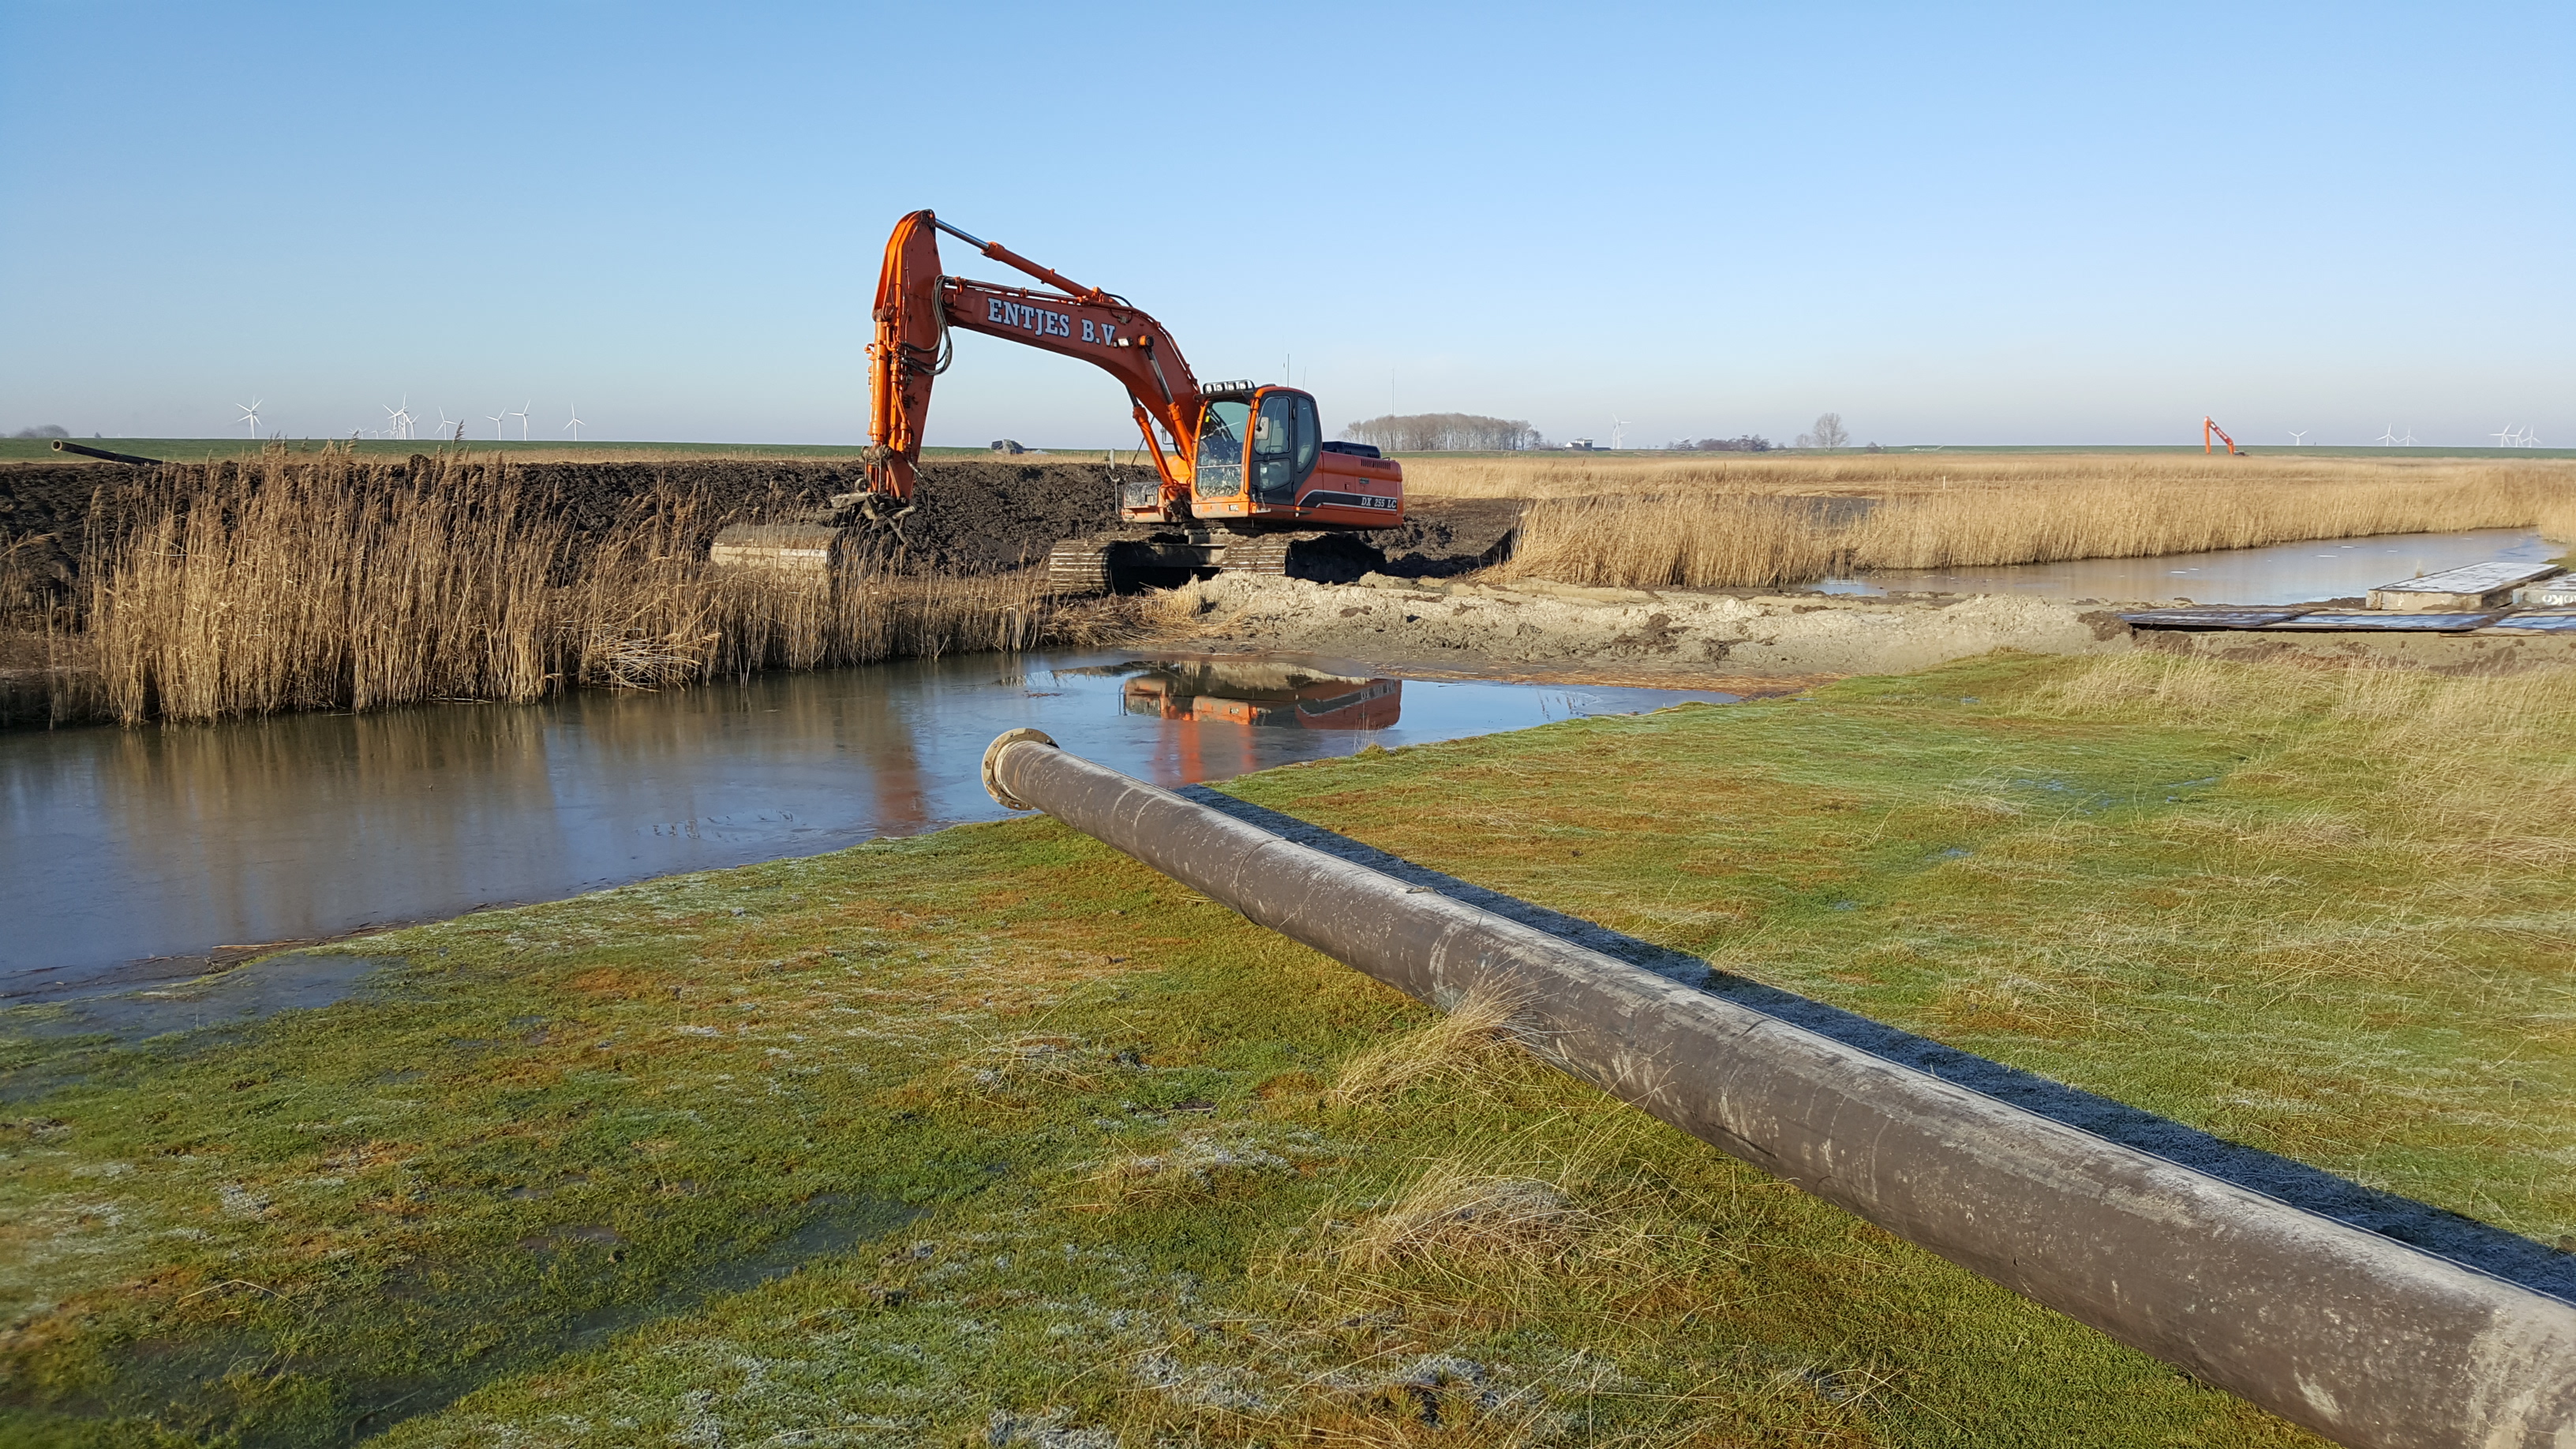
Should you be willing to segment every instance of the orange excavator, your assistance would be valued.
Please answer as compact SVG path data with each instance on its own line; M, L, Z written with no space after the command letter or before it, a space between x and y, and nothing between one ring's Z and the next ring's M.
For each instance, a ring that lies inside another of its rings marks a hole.
M2217 441L2224 443L2230 456L2244 456L2231 437L2210 416L2204 415L2204 454L2213 453L2213 434Z
M876 295L869 359L870 444L863 454L874 516L898 516L912 501L933 382L951 363L951 328L1000 337L1085 361L1112 374L1126 390L1156 473L1122 485L1115 506L1125 531L1056 545L1049 558L1050 581L1061 589L1098 589L1147 570L1286 572L1291 549L1305 542L1401 524L1405 515L1401 466L1371 446L1326 440L1315 399L1303 390L1248 382L1201 384L1167 330L1124 298L1080 283L948 224L926 209L902 217L887 245ZM1044 289L966 280L943 273L936 239L941 231L1043 284ZM880 511L887 499L900 506L893 515Z

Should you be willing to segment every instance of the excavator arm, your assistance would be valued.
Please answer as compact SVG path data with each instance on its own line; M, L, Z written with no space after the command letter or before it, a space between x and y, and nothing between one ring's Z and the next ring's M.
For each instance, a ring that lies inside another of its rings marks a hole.
M1077 283L995 244L974 238L923 210L904 216L888 242L876 296L873 342L869 348L870 446L864 456L871 490L907 502L912 497L933 381L949 362L951 327L1000 337L1087 361L1110 373L1126 389L1161 479L1160 500L1151 508L1128 507L1129 516L1188 517L1204 397L1179 347L1159 323L1121 298ZM1005 286L947 276L942 272L936 237L943 230L1053 290Z

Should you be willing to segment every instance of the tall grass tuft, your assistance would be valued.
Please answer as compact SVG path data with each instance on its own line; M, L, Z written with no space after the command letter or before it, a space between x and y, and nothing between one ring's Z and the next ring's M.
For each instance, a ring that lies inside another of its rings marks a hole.
M1835 553L1836 532L1818 521L1815 505L1806 500L1714 494L1689 494L1668 498L1621 496L1536 499L1523 516L1513 557L1494 571L1501 578L1535 577L1576 584L1633 587L1709 587L1781 585L1815 578L1826 573Z
M2576 476L2499 466L2253 486L2221 480L2182 479L2121 485L2015 482L1888 498L1850 527L1845 545L1856 567L1939 568L2224 550L2316 539L2550 524L2555 528L2576 495Z
M898 576L861 557L826 579L721 571L705 563L706 543L722 520L693 494L662 494L595 544L577 538L555 498L531 494L510 466L449 458L395 470L338 456L274 455L210 469L148 498L86 541L87 626L111 713L120 720L203 720L297 709L370 709L448 697L523 703L574 684L655 688L771 668L804 668L1033 644L1046 607L1035 575L950 579Z

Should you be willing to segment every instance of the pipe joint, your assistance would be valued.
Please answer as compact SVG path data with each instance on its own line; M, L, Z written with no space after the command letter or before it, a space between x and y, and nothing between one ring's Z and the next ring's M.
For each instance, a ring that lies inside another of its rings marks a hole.
M1002 783L998 771L1004 753L1022 742L1056 749L1056 742L1044 732L1031 728L1020 728L1003 733L994 739L984 754L981 771L982 783L990 796L1006 808L1021 811L1038 810L1039 806L1025 802L1013 795Z

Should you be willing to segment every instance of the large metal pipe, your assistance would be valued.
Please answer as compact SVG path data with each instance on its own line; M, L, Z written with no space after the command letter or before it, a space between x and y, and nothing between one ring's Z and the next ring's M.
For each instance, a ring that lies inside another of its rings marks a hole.
M1524 1042L1561 1068L1689 1133L1995 1282L2355 1449L2569 1449L2576 1444L2576 1307L1870 1054L1580 945L1262 830L1065 752L1033 729L998 737L985 757L985 784L1006 807L1041 810L1269 927L1441 1009L1481 985L1523 1002Z
M52 444L54 450L103 460L136 466L162 466L161 460L97 449L57 438Z

